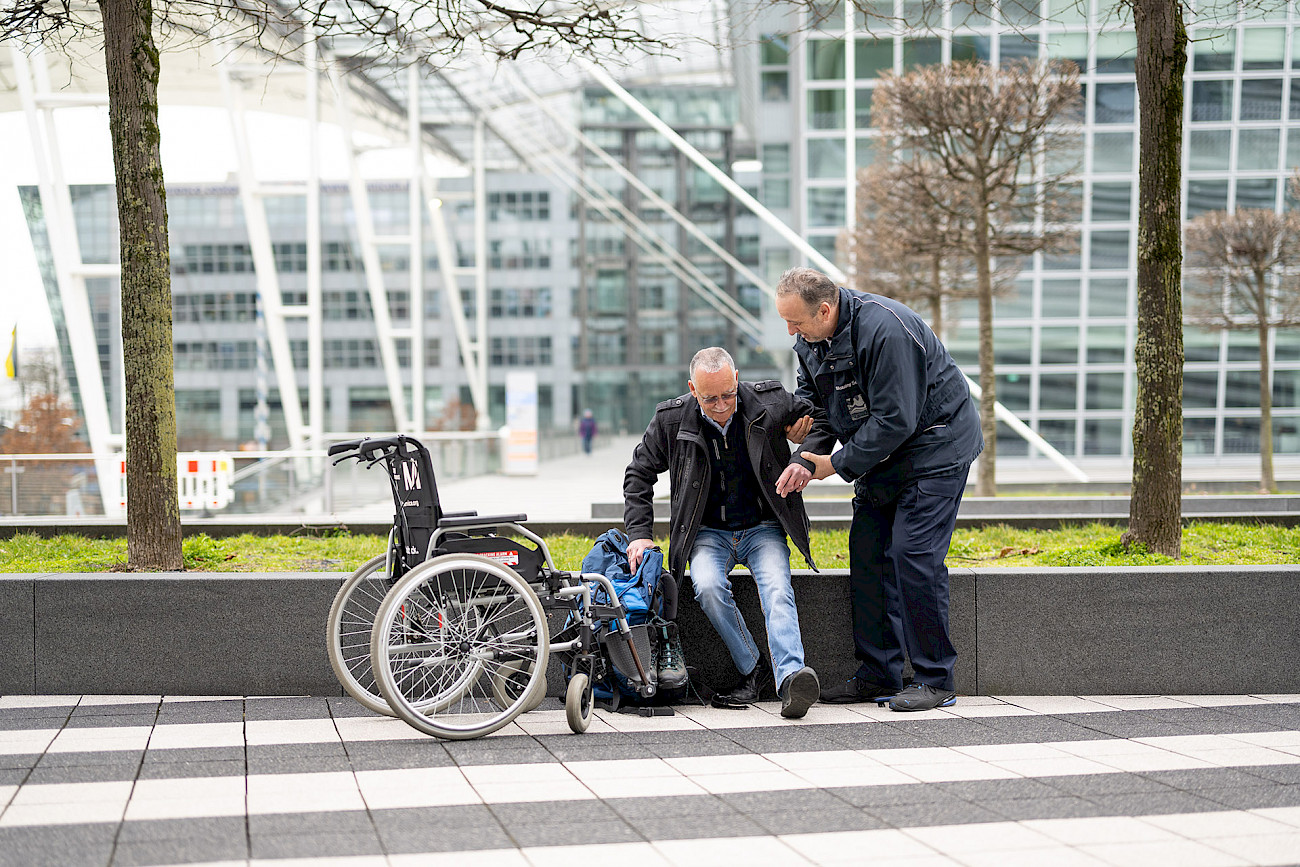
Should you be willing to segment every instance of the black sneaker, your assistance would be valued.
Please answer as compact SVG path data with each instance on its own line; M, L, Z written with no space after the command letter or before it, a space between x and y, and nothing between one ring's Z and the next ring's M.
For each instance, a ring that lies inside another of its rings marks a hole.
M820 685L816 673L812 668L806 666L786 677L779 692L782 700L781 715L786 718L795 719L802 718L819 697Z
M846 681L823 689L820 694L820 700L825 703L837 704L871 702L882 704L893 698L898 692L899 688L882 686L862 679L856 674Z
M934 687L927 684L911 683L889 701L889 708L894 711L922 711L955 705L956 701L955 692Z

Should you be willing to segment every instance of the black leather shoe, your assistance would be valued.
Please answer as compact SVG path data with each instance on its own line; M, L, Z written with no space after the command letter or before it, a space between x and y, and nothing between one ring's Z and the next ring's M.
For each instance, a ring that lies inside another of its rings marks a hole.
M779 691L782 702L781 715L786 718L795 719L802 718L819 697L820 685L816 673L812 668L806 666L788 676Z
M883 704L891 699L899 692L898 688L879 685L862 679L856 674L846 681L826 688L821 691L820 700L825 703L837 704L871 702Z
M934 687L927 684L911 683L889 701L889 708L894 711L922 711L951 706L956 703L955 692Z
M743 708L758 702L765 688L771 688L771 676L768 672L766 666L760 661L751 672L742 679L741 683L729 692L715 694L711 700L712 706L720 708Z

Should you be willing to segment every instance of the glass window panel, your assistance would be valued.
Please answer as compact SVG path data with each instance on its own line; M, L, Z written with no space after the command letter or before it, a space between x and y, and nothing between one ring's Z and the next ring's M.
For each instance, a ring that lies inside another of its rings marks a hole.
M1228 182L1224 180L1189 180L1188 185L1187 208L1187 218L1190 219L1202 213L1209 211L1226 209L1227 205Z
M1116 455L1122 453L1123 437L1123 422L1118 419L1089 419L1084 421L1084 455Z
M1091 235L1090 267L1094 269L1118 269L1127 268L1129 263L1129 231L1093 231Z
M788 61L789 45L789 37L781 34L769 34L762 37L760 52L761 64L766 65L783 65Z
M1135 99L1135 84L1127 83L1105 83L1096 85L1095 122L1099 124L1108 123L1128 123L1134 121Z
M929 65L941 62L942 58L941 40L937 38L914 38L903 40L903 65L906 70L918 65Z
M1077 364L1079 360L1079 330L1078 326L1062 327L1045 327L1040 328L1040 364Z
M845 220L846 206L844 188L814 188L808 190L809 226L844 226ZM833 238L831 250L834 251Z
M857 79L866 79L875 78L883 72L892 70L894 55L894 40L890 37L876 39L858 39L855 43L855 75Z
M1282 115L1282 87L1283 81L1280 77L1266 79L1242 79L1240 119L1244 121L1263 120L1280 120Z
M1136 51L1136 32L1102 32L1097 35L1096 44L1096 72L1101 73L1121 73L1134 71Z
M786 178L765 178L762 183L763 203L770 208L788 208L790 204L791 191L790 180Z
M1125 279L1095 279L1089 280L1089 292L1088 315L1092 317L1124 317L1127 312L1129 280Z
M983 27L991 23L992 17L991 3L987 0L955 0L952 4L952 21L954 27Z
M1189 170L1194 171L1226 171L1229 167L1231 136L1231 130L1201 130L1193 129L1188 134L1189 158Z
M1041 292L1041 309L1043 317L1074 318L1079 315L1080 303L1080 284L1078 280L1043 280Z
M1039 410L1075 410L1077 403L1077 375L1073 373L1067 374L1040 375L1039 404Z
M1243 4L1243 15L1246 20L1273 21L1286 20L1288 13L1288 0L1264 0L1264 2Z
M1220 353L1220 331L1184 327L1184 362L1218 362Z
M1089 373L1085 379L1085 408L1089 410L1122 409L1123 401L1124 373Z
M1291 80L1291 87L1289 101L1289 120L1300 120L1300 77L1293 77Z
M789 100L789 78L787 72L762 72L760 78L762 100L766 102L785 102Z
M1132 172L1134 161L1134 135L1129 132L1103 133L1099 132L1093 134L1093 172Z
M1017 457L1024 457L1028 455L1029 448L1026 440L1006 425L1000 422L996 425L997 451L998 456Z
M994 298L994 315L996 319L1019 318L1028 318L1032 316L1032 283L1025 281L1017 281L1004 296Z
M1088 329L1087 360L1089 364L1106 363L1124 363L1127 344L1126 329L1122 326L1093 326Z
M1128 182L1110 183L1094 183L1091 201L1091 220L1096 221L1129 221L1132 195L1132 184Z
M1043 268L1047 270L1077 270L1081 264L1080 252L1076 249L1072 251L1052 254L1043 254Z
M1012 373L997 376L997 400L1013 412L1024 413L1030 410L1030 395L1031 379L1028 374Z
M866 129L872 127L871 112L874 95L874 88L861 88L856 90L855 99L855 128L860 129Z
M1039 420L1037 427L1039 433L1046 441L1063 454L1068 456L1076 454L1077 424L1072 418L1067 420Z
M954 361L960 366L974 368L978 366L978 328L974 324L962 324L945 344ZM962 319L964 323L968 320Z
M1300 419L1292 417L1275 417L1273 421L1274 438L1273 443L1275 453L1283 453L1294 454L1300 451Z
M1275 206L1277 187L1277 181L1273 179L1239 179L1237 183L1236 204L1237 209L1252 208L1272 210Z
M1089 0L1047 0L1045 17L1053 23L1070 24L1086 24L1088 19Z
M1032 330L1027 326L995 327L993 336L995 364L999 365L1022 364L1030 364L1031 358Z
M1227 361L1248 361L1257 362L1259 357L1259 343L1257 333L1253 330L1228 331Z
M1223 421L1223 454L1257 454L1259 450L1259 421L1258 417L1250 418L1243 418L1225 417Z
M966 35L962 36L953 36L951 46L952 62L971 62L982 61L987 62L990 58L990 37L979 35Z
M1276 170L1278 163L1280 136L1280 129L1244 129L1239 132L1238 157L1238 170Z
M844 177L846 172L846 158L845 143L843 139L808 139L808 177L813 178L835 178Z
M1282 28L1248 28L1243 30L1243 44L1242 61L1243 69L1282 69L1285 50L1286 31Z
M876 140L871 138L858 138L856 142L855 152L856 156L855 161L855 165L860 169L872 165L877 156Z
M1192 66L1195 71L1224 71L1233 70L1236 44L1236 31L1198 31L1194 37L1196 41L1192 43L1193 61Z
M1010 24L1023 27L1035 25L1041 20L1040 3L1036 0L1003 0L1000 7L1003 20Z
M840 129L844 127L845 93L841 88L832 90L809 90L808 95L809 122L812 129Z
M1183 447L1184 455L1195 454L1213 454L1215 447L1215 436L1216 420L1212 418L1183 418Z
M1300 371L1294 370L1275 370L1273 374L1272 403L1275 408L1294 408L1300 405Z
M1274 331L1274 358L1276 362L1300 360L1300 330L1294 329L1282 329Z
M1020 33L1008 32L1001 35L1000 40L1001 63L1005 65L1011 62L1035 59L1039 58L1040 48L1037 38L1031 33Z
M1047 53L1048 57L1073 60L1080 69L1086 69L1088 65L1089 42L1087 33L1077 32L1075 33L1052 33L1047 38Z
M808 77L812 80L830 80L843 79L845 72L844 41L839 40L810 39L808 43Z
M1183 404L1185 408L1215 408L1217 404L1218 376L1217 371L1184 371L1183 378Z
M1191 118L1192 122L1207 121L1227 121L1231 117L1233 81L1215 81L1194 81L1192 88L1192 107Z
M1231 370L1226 373L1225 381L1224 402L1225 407L1252 407L1257 408L1259 404L1259 370Z
M828 259L834 261L836 254L836 244L837 236L833 234L831 235L810 235L808 240L817 251Z
M762 152L763 172L778 174L790 171L790 146L786 144L763 144Z

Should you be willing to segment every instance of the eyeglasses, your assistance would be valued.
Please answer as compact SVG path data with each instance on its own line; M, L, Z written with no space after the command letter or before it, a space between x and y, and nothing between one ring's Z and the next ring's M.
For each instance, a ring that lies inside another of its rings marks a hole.
M697 396L700 403L707 406L714 406L721 402L732 402L737 396L738 390L733 390L716 396Z

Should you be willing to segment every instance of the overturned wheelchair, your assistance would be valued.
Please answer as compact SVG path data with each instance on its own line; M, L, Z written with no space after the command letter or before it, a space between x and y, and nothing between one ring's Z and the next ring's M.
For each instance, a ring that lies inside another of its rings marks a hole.
M609 658L615 659L641 696L653 696L657 689L647 628L629 625L626 612L607 575L558 570L544 541L523 526L526 514L481 516L474 512L442 512L429 451L415 438L400 435L336 443L328 449L335 464L354 458L368 467L383 462L396 506L386 551L370 560L348 578L336 595L327 623L327 646L331 664L345 691L370 710L399 717L418 730L445 739L466 739L489 735L540 704L545 697L547 666L553 652L569 676L564 702L568 725L575 733L588 729L594 705L593 685L605 678ZM564 626L551 636L547 615Z

